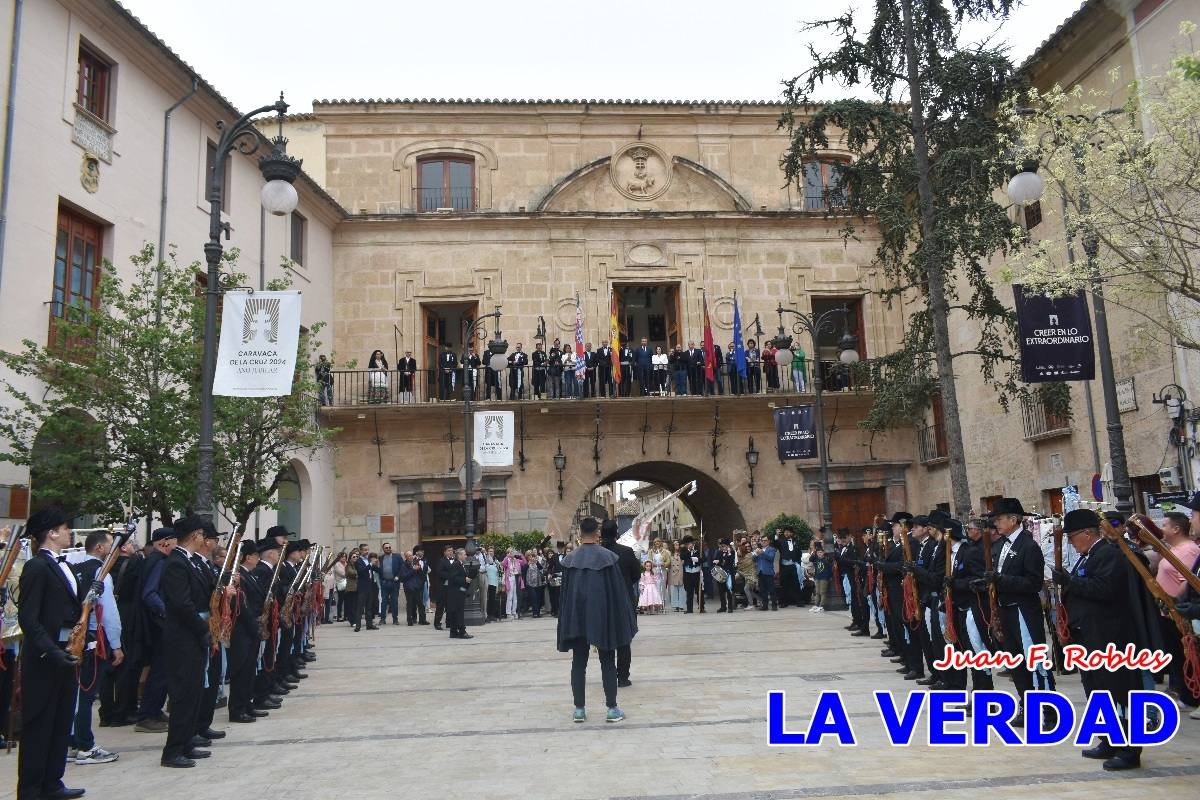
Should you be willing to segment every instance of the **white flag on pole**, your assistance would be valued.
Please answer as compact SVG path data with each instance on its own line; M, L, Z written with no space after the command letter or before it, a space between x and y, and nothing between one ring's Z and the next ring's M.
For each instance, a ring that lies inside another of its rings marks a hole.
M222 320L213 389L214 395L249 397L285 396L291 394L298 350L301 313L301 297L299 291L259 291L251 292L229 291L224 294Z

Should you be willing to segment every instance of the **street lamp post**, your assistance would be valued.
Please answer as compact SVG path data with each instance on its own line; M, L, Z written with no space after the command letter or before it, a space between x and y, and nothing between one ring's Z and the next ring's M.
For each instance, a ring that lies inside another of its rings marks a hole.
M1087 221L1090 210L1090 199L1085 180L1081 181L1079 189L1079 214L1083 219L1082 242L1093 300L1096 339L1101 378L1102 397L1105 411L1115 508L1118 512L1126 514L1133 512L1133 490L1129 475L1123 429L1118 403L1107 319L1103 282L1096 259L1099 247L1098 236ZM1035 159L1024 162L1014 173L1007 186L1007 192L1011 201L1023 207L1039 200L1044 189L1044 182L1037 172L1040 165ZM1118 109L1111 109L1094 116L1068 115L1072 122L1094 124L1122 112ZM1077 142L1071 144L1071 155L1081 176L1085 174L1085 152L1082 145ZM1067 248L1068 262L1073 265L1075 261L1074 251L1068 239ZM1054 131L1048 131L1053 137L1055 149L1063 143ZM1016 112L1027 117L1035 113L1032 109L1021 108ZM1064 218L1067 212L1064 200Z
M464 437L465 457L464 461L465 531L468 575L472 579L464 615L464 624L472 626L485 624L486 616L482 604L487 601L485 597L479 597L478 562L475 558L477 548L475 532L474 486L475 480L473 450L474 446L473 391L464 385ZM480 316L468 324L463 341L469 353L471 342L487 339L487 331L483 324L484 320L494 318L494 336L488 344L488 366L498 372L507 366L506 352L508 343L502 339L500 330L501 306L496 306L494 311Z
M782 317L786 313L797 317L792 329L797 336L808 332L812 342L813 366L813 388L815 396L814 411L817 434L817 448L820 466L821 524L821 538L832 541L832 518L829 483L828 456L826 449L823 419L823 383L822 366L819 356L819 335L823 332L836 333L835 321L840 318L843 323L844 332L839 342L839 362L846 364L858 362L858 340L844 327L849 314L849 307L832 308L819 315L809 315L780 305L777 309L779 320L778 333L771 342L777 348L776 363L785 369L790 366L792 358L791 348L793 339L786 334Z
M288 108L282 94L276 103L258 108L243 115L230 126L217 122L221 135L216 147L206 197L210 205L209 239L204 246L207 267L202 362L195 512L211 522L215 510L212 490L214 445L213 440L214 401L212 392L218 343L217 324L217 305L222 291L220 266L223 250L221 234L230 235L230 227L221 218L225 163L234 150L247 156L256 152L262 143L262 137L252 121L257 115L273 111L279 116L279 133L272 141L272 151L259 159L259 168L266 182L261 191L261 201L264 208L275 216L287 215L297 207L298 197L293 184L301 171L301 162L286 154L287 139L283 135L283 118Z

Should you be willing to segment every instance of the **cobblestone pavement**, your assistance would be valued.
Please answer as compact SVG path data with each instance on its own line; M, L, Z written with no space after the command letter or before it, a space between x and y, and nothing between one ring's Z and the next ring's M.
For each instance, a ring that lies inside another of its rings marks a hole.
M157 766L163 736L97 727L98 744L122 754L115 764L68 767L67 785L87 787L89 798L286 798L296 800L344 798L630 798L736 800L858 797L889 794L917 800L983 797L989 791L1032 798L1143 798L1148 794L1193 798L1200 779L1200 723L1183 717L1181 734L1168 746L1146 752L1143 770L1112 776L1068 746L1029 749L890 747L884 741L870 693L876 689L910 690L878 652L879 642L845 635L846 614L784 611L644 617L634 647L632 686L619 694L628 720L618 725L604 724L597 662L589 672L590 721L580 726L570 723L569 657L554 650L554 618L520 620L472 629L473 641L453 641L430 627L392 627L357 633L340 624L318 629L319 659L282 709L252 725L230 725L218 710L217 726L230 732L194 770L176 771ZM818 690L841 689L860 743L856 748L769 748L766 744L767 691L788 690L788 729L803 729ZM16 755L0 756L0 797L13 797ZM1061 687L1080 700L1078 678L1066 677Z

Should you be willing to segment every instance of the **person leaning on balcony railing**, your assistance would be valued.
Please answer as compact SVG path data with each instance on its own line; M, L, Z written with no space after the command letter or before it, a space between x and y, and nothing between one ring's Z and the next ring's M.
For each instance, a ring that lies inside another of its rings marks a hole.
M798 343L793 350L793 356L791 366L791 372L794 391L802 393L806 391L807 379L807 357L802 347Z
M400 359L397 365L397 370L399 374L399 398L401 403L414 403L414 386L417 364L411 350L406 350L404 357Z
M547 371L547 355L544 349L544 341L540 341L535 344L535 350L531 355L531 360L533 376L533 393L536 399L543 400L546 393Z
M372 352L368 362L368 401L372 403L381 403L388 400L389 391L388 386L388 378L389 364L383 352L378 349Z

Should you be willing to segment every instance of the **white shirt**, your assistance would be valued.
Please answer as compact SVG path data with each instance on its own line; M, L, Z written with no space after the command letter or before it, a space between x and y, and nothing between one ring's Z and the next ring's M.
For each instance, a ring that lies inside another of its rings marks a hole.
M72 588L76 596L78 596L78 584L75 576L68 563L64 560L59 560L60 556L56 554L51 550L47 548L43 548L40 552L44 552L57 563L58 567L63 574Z
M1002 567L1016 539L1024 530L1023 525L1019 525L1009 536L1007 536L1003 545L997 562L994 570L998 573L1002 571Z

